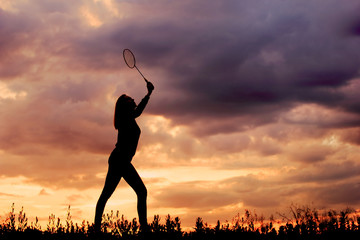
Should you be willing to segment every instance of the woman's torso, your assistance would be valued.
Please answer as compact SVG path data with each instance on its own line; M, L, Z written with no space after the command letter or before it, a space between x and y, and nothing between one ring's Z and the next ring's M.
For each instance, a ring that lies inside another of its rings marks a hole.
M112 158L117 158L112 160L113 161L121 161L121 158L125 158L123 159L130 161L135 154L137 147L141 131L134 118L133 118L122 122L118 130L117 142L115 146L116 146L112 154L113 155L115 154L116 156L112 156Z

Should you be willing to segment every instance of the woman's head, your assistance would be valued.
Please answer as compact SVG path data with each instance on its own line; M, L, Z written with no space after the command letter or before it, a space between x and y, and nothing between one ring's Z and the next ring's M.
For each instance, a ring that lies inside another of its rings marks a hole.
M115 129L118 129L119 127L119 121L120 121L131 116L131 114L136 107L135 100L130 97L124 94L118 98L118 99L115 106L114 121L114 125Z

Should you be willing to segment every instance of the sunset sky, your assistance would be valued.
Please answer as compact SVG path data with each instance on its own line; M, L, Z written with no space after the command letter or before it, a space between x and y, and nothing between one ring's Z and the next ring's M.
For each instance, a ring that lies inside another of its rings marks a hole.
M150 222L154 214L179 216L183 227L195 226L196 216L213 225L216 220L227 221L247 209L267 217L278 212L288 213L290 204L307 205L321 209L342 209L349 206L360 210L360 4L358 0L291 0L227 0L223 1L193 0L174 1L166 0L77 0L67 1L33 0L0 0L0 222L4 220L13 202L17 213L23 207L30 218L37 216L46 224L48 216L52 213L65 220L67 206L71 205L73 220L93 220L95 205L103 186L107 168L108 157L115 145L117 133L112 125L115 100L123 93L130 95L138 103L146 93L146 84L137 71L126 67L122 55L123 48L132 48L142 73L156 86L147 108L137 121L142 131L139 146L133 162L148 189L148 218ZM129 219L136 217L136 194L123 180L108 202L105 211L118 210Z

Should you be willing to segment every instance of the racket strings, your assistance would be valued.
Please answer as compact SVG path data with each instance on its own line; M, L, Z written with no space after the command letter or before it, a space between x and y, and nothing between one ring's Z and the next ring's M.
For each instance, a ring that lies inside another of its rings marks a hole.
M135 58L133 54L129 49L125 49L123 52L123 54L125 62L129 68L134 68L135 66Z

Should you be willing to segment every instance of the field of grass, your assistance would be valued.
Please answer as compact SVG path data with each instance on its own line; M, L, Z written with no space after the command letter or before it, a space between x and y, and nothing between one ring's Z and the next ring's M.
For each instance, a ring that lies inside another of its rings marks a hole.
M320 239L318 240L333 239L360 239L360 213L350 208L337 212L333 210L321 211L307 207L300 207L293 205L290 208L291 218L278 214L282 221L276 220L272 217L268 220L247 210L243 215L238 214L231 222L220 223L219 220L215 226L211 226L204 222L201 217L194 219L195 225L191 231L183 231L181 227L181 220L177 217L166 216L162 222L160 216L156 214L150 224L151 231L148 235L144 236L139 232L139 225L136 219L130 221L117 213L112 212L103 216L102 232L95 234L93 230L93 226L89 222L83 221L81 224L75 223L71 220L70 205L68 209L68 213L64 223L53 215L50 215L46 228L44 229L40 226L37 219L33 222L29 223L26 214L23 209L16 215L13 204L10 211L6 216L1 216L4 220L0 225L0 240L15 239L55 239L61 240L66 239L70 240L95 239L147 239L170 240L174 239L195 240L231 240L235 239L284 240Z

